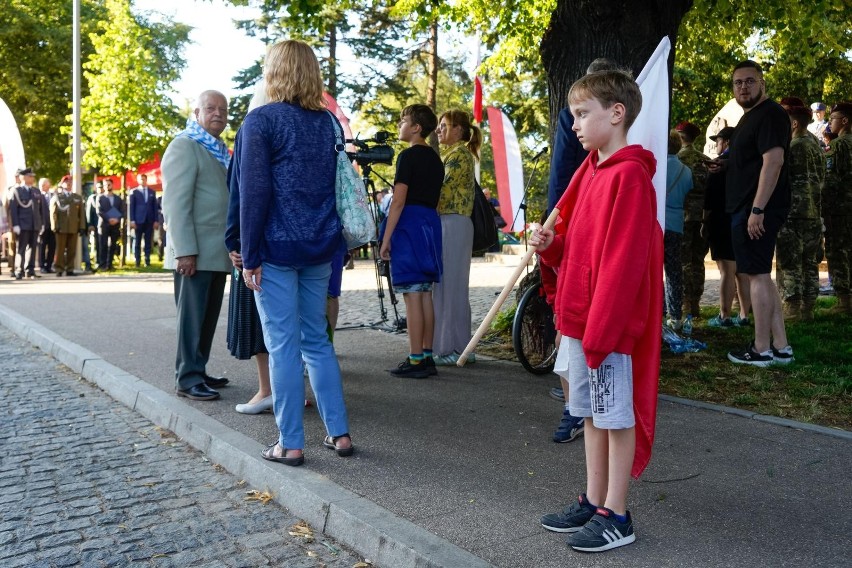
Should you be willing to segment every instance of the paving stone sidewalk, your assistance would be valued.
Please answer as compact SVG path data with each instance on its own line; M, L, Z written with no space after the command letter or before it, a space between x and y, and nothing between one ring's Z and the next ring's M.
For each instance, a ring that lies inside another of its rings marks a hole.
M0 326L0 496L0 567L120 566L227 566L232 567L285 566L292 568L356 566L363 559L309 528L292 528L301 521L274 502L263 503L250 495L251 488L206 459L204 455L88 384L47 355ZM313 538L291 537L290 532L313 533Z

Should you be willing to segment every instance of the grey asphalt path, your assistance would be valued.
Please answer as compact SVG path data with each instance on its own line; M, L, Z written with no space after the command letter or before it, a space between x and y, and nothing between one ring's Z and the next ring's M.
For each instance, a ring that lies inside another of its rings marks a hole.
M537 524L541 514L561 508L581 490L584 477L582 444L556 445L549 440L562 408L545 394L555 380L530 376L516 363L481 360L464 368L441 368L438 377L416 381L392 380L384 370L393 367L406 352L406 336L367 329L337 331L335 342L342 367L354 441L358 449L355 459L341 460L320 446L324 432L315 410L306 411L306 468L263 469L262 476L282 485L272 488L291 510L383 566L474 566L486 563L503 567L607 566L628 564L635 566L846 566L850 557L851 436L826 435L818 429L757 420L746 413L726 412L663 400L660 404L655 455L643 478L632 485L630 505L636 524L637 544L602 555L582 555L566 548L560 535L548 533ZM140 393L130 403L143 413L155 414L164 407L162 420L173 430L239 476L248 480L258 467L255 453L276 436L272 416L237 416L232 407L254 394L254 364L231 359L224 344L226 314L223 310L209 372L233 378L219 402L188 402L173 397L174 310L169 277L85 278L0 283L0 321L37 342L50 332L92 353L91 369L110 369L117 384L116 399L126 398L124 391ZM376 321L377 302L371 265L363 264L345 273L341 325ZM475 263L470 278L475 317L481 318L512 268ZM60 355L65 343L56 338L43 344Z
M51 357L5 328L0 328L0 398L0 435L3 449L0 465L0 564L5 568L67 566L154 566L158 567L211 566L287 566L291 568L351 567L363 559L311 528L299 526L300 520L273 501L262 502L262 494L165 430L107 396Z

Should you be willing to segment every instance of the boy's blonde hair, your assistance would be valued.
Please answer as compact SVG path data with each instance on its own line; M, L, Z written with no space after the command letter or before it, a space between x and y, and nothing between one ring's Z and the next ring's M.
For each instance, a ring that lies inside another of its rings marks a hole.
M266 94L269 102L286 102L298 105L307 110L324 110L327 106L323 96L323 82L319 63L313 50L308 44L297 40L285 40L274 45L268 50L264 64L264 76L266 83Z
M625 108L625 116L624 120L625 132L632 126L642 107L642 96L638 85L629 73L621 70L606 70L587 74L575 82L571 87L568 93L568 103L576 103L593 98L599 101L606 110L616 103L621 103Z

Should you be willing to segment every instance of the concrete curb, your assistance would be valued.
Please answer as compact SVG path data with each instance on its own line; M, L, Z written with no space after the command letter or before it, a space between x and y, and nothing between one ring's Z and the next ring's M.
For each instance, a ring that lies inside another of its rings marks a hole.
M231 473L258 488L266 488L278 503L328 536L356 550L376 566L392 568L424 568L491 567L489 563L308 469L276 466L260 458L262 445L185 404L170 393L166 393L40 325L1 305L0 323L102 389L110 396L158 425L171 431Z
M729 414L772 424L848 440L852 440L852 432L840 429L811 424L773 416L759 414L754 412L715 404L681 398L660 393L659 400L676 403L697 408Z

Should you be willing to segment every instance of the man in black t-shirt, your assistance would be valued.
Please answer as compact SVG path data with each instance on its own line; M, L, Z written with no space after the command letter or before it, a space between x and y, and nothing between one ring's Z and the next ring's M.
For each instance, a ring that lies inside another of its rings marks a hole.
M793 359L793 352L787 340L778 291L771 277L772 261L778 233L787 216L790 203L790 188L785 157L789 145L791 128L789 117L782 107L767 97L762 70L756 62L748 60L738 64L733 71L733 90L737 103L746 111L733 133L727 165L726 190L726 210L731 216L731 235L738 273L748 274L755 328L755 340L743 350L732 351L727 355L731 362L764 367L774 363L790 363Z

